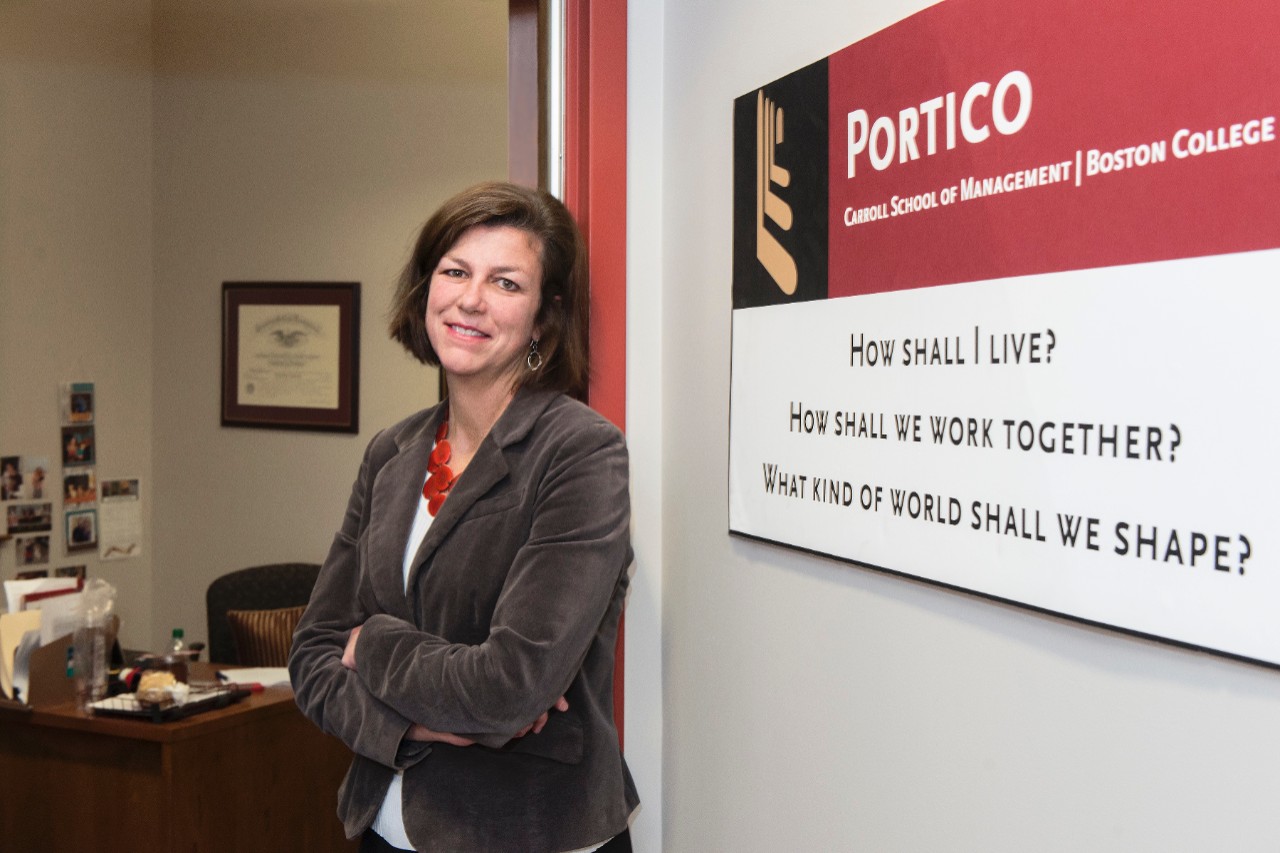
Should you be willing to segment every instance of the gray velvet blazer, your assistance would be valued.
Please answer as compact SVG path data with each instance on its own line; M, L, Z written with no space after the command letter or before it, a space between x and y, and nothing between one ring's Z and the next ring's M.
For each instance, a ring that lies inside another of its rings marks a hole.
M293 642L289 669L299 708L320 727L344 741L356 755L339 793L338 813L350 838L371 825L396 768L403 770L404 819L408 836L420 851L567 851L605 840L624 829L639 799L618 745L612 702L615 641L631 563L627 453L621 432L594 411L559 393L521 390L497 422L444 503L414 559L406 596L402 559L442 407L429 408L378 434L368 446L345 514ZM466 748L403 741L412 720L437 731L465 734L479 743ZM512 740L512 735L549 709L562 694L570 704L568 712L552 712L543 732ZM340 665L350 629L363 623L354 672Z

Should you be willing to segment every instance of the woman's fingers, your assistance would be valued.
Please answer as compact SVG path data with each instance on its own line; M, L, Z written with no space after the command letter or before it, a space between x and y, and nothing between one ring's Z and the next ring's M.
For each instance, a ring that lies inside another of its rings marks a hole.
M517 734L516 737L522 737L530 732L536 734L541 732L549 720L551 711L553 710L563 712L568 711L569 705L565 697L561 696L556 701L553 707L539 716L537 720Z
M343 666L353 671L356 669L355 653L358 637L363 626L354 627L351 632L346 643L341 660Z

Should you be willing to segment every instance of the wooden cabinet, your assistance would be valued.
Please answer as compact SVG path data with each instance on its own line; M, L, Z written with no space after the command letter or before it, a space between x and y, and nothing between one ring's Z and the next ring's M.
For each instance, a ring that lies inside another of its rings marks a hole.
M0 845L5 851L52 853L60 851L134 851L152 853L163 851L354 851L359 843L346 841L336 814L337 790L351 757L344 745L321 732L299 713L289 689L278 685L224 708L165 723L86 715L70 703L29 711L0 711Z

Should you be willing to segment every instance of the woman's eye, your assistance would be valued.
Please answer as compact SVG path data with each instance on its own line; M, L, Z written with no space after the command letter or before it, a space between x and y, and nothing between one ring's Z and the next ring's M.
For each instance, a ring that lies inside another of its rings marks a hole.
M441 270L441 274L447 277L460 278L464 276L464 271L457 268L450 268Z
M520 285L512 280L505 278L499 278L497 281L498 286L507 291L515 291L520 289Z

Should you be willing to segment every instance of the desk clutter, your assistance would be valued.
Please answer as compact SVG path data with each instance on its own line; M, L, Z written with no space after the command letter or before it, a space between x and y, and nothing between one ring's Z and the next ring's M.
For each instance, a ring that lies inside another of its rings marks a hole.
M27 578L3 582L8 613L0 613L0 697L21 707L75 702L81 712L97 715L126 716L158 722L177 719L230 704L262 686L288 685L287 661L293 632L303 612L320 566L313 564L289 563L252 567L221 576L210 585L207 597L211 659L222 665L257 668L234 670L239 684L226 684L227 676L208 667L198 675L193 670L206 646L202 643L187 643L182 629L174 629L170 646L163 654L131 653L128 664L117 640L120 619L114 614L116 589L100 578Z
M122 672L119 680L124 689L106 699L93 702L88 707L92 713L143 718L158 722L186 717L201 711L223 707L272 686L289 685L287 668L236 668L216 671L212 665L176 661L172 654L159 658L143 658L137 665ZM210 673L214 676L209 681L200 679Z
M59 686L37 676L39 686L33 685L32 673L42 675L52 668L60 669L66 679L75 678L76 688L90 700L105 696L111 667L122 663L116 641L120 621L114 613L116 589L104 580L95 578L87 582L82 578L47 578L4 582L8 612L0 615L0 688L6 697L30 704L30 694L46 687L59 699Z
M192 688L188 685L179 685L185 689L157 694L153 691L149 699L144 691L122 694L90 703L88 708L95 715L115 716L146 720L158 723L185 718L197 713L225 707L252 694L253 690L236 684L211 684Z
M11 612L0 615L0 655L4 655L0 683L6 698L29 705L45 705L76 700L81 710L94 713L129 713L158 720L185 716L207 707L221 707L241 696L237 688L216 682L196 689L188 677L191 664L197 659L203 644L185 645L182 629L174 629L171 648L164 654L144 654L127 670L117 639L120 621L114 614L115 588L101 579L67 585L53 579L4 582Z

